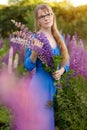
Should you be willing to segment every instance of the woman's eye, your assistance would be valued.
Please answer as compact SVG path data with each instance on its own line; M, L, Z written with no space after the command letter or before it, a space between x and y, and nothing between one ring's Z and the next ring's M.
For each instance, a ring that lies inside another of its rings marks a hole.
M50 16L50 14L47 14L47 16Z

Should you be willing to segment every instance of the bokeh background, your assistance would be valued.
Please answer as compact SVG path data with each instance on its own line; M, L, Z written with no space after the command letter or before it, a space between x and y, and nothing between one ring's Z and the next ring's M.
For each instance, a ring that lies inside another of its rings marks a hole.
M70 69L73 71L68 74L69 75L64 75L63 82L63 88L59 91L55 101L55 126L57 130L87 130L87 1L83 0L82 1L76 0L78 1L70 0L31 0L11 0L5 1L0 0L0 74L1 76L4 67L8 68L9 52L10 47L13 47L13 58L14 60L16 54L18 54L19 58L18 65L16 69L17 76L20 78L20 77L29 76L29 72L26 71L23 64L24 56L25 52L25 48L23 48L18 45L11 42L10 39L12 33L18 29L12 24L11 19L13 19L26 25L30 31L34 32L34 17L33 12L36 5L40 3L46 3L51 6L55 14L56 15L58 28L62 37L66 44L69 51L70 57ZM10 108L6 107L4 103L0 103L0 130L12 130L11 127L11 121L13 116L10 112ZM0 87L2 86L0 83Z

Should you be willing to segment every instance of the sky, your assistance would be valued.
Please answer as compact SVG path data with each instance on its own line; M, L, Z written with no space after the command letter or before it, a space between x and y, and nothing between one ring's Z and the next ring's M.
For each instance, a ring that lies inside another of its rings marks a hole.
M8 0L0 0L0 4L7 4L8 2Z
M73 5L76 6L87 4L87 0L70 0ZM7 4L8 2L8 0L0 0L0 4ZM64 1L62 0L54 0L57 1ZM53 0L48 0L51 1Z

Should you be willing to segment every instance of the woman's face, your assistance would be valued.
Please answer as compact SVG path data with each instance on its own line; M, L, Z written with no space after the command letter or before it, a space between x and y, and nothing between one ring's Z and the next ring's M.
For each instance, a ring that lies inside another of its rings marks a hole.
M46 28L44 29L48 28L51 28L53 24L53 15L52 11L49 11L40 9L38 10L38 14L37 21L38 23L41 28Z

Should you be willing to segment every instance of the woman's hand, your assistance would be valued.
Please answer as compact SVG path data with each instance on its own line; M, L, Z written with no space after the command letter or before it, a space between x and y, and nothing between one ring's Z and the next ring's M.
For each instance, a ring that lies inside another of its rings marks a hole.
M43 45L44 44L37 39L33 38L31 40L31 44L34 46L36 46L40 48L42 48Z
M32 38L31 40L31 44L34 46L36 46L40 48L42 48L43 44L42 42L41 42L37 39ZM34 62L36 62L36 60L38 56L37 51L36 53L33 49L32 51L32 55L31 53L30 59Z
M56 80L60 80L61 77L65 70L64 67L61 67L60 69L52 73L53 78Z

